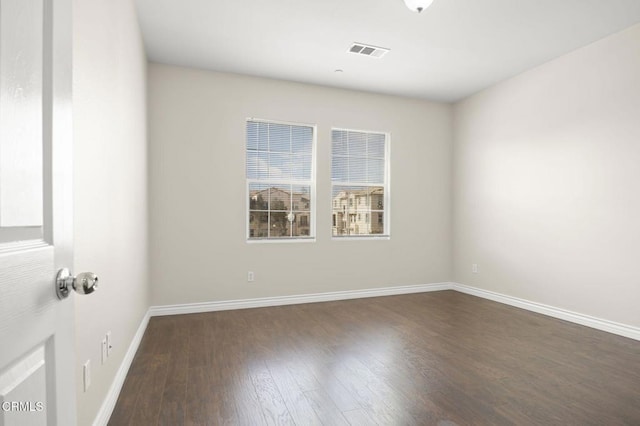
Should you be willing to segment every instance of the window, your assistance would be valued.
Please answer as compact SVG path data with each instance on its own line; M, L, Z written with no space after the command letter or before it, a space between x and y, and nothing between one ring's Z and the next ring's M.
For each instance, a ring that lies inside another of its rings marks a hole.
M332 184L333 226L332 233L334 237L346 237L389 236L388 210L389 206L389 134L382 133L332 129ZM362 212L365 214L365 222L360 221ZM387 221L382 220L386 217Z
M315 197L314 164L315 126L299 125L249 119L246 126L246 169L248 208L247 215L247 236L249 240L275 240L308 239L315 237L314 220Z

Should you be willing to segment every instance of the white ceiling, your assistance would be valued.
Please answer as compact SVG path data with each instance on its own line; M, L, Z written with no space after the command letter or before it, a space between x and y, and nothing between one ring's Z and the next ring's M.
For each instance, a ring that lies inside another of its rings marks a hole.
M399 0L136 0L143 36L149 59L155 62L346 88L451 102L461 99L491 85L585 45L640 22L640 0L435 0L432 6L420 14L411 11ZM346 53L353 41L392 49L385 57L380 59Z

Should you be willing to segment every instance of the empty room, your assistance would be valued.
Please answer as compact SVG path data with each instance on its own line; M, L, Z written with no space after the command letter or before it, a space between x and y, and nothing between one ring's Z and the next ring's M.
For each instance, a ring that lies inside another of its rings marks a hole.
M640 0L543 0L0 0L0 425L367 425L640 425Z

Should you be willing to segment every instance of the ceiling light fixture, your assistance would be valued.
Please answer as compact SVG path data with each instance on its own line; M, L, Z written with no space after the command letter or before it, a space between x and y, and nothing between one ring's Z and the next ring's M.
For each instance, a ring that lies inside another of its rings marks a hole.
M432 4L433 0L404 0L404 1L406 5L410 10L415 11L419 13L430 6Z

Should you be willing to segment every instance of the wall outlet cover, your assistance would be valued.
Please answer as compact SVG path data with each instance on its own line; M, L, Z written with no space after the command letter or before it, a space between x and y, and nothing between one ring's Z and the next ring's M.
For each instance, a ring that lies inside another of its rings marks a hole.
M107 357L111 356L111 355L113 348L113 343L112 338L111 331L108 331L106 335L106 339L107 353L106 351Z
M108 345L107 338L108 337L104 337L101 343L101 360L102 364L105 364L108 356L108 348L107 343Z
M87 392L89 388L91 383L90 366L90 360L87 360L83 365L83 376L84 392Z

